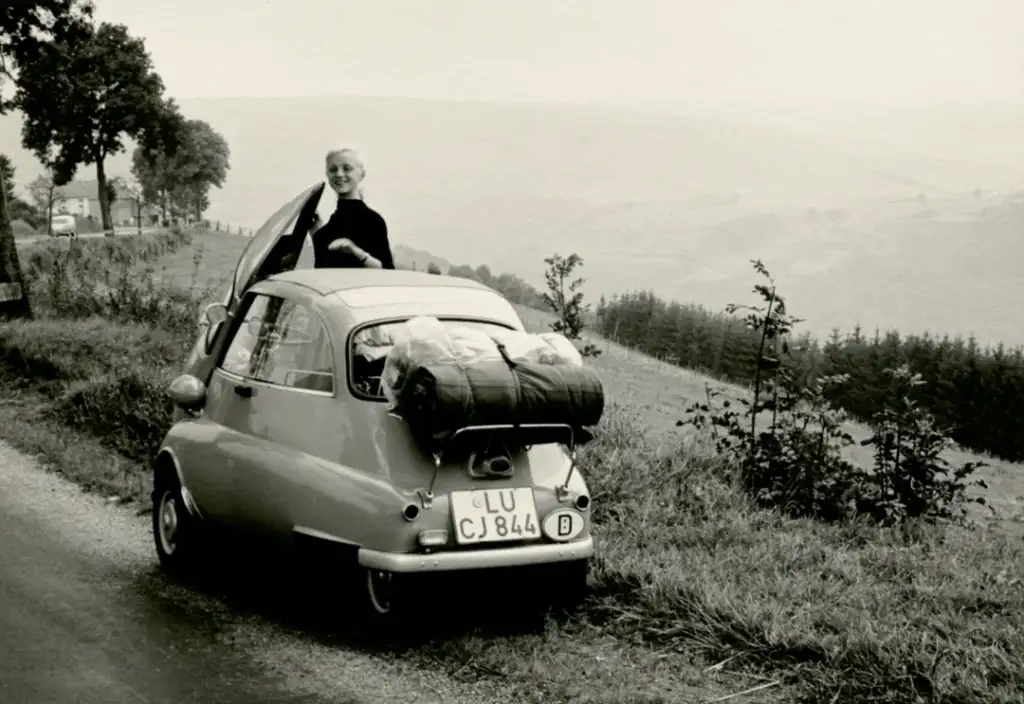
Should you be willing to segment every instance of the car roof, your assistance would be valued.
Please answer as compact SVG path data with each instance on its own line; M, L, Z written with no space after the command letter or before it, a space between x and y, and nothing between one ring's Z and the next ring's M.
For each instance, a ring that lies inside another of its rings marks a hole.
M471 279L406 270L388 270L364 268L322 268L320 269L301 269L280 273L270 277L268 281L278 281L300 285L324 296L341 291L372 287L415 287L420 286L429 287L461 288L488 291L494 291L488 287Z

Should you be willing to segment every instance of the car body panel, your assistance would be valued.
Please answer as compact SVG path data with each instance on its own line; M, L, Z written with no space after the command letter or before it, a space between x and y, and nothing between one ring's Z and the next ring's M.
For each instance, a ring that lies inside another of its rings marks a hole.
M482 321L511 330L525 329L513 306L498 293L480 283L460 278L405 271L345 269L279 271L282 251L304 246L298 232L274 234L274 228L291 228L318 201L322 188L311 187L282 207L240 261L234 281L238 287L227 296L228 315L207 346L202 327L185 370L206 384L205 406L197 413L176 409L175 420L164 441L162 450L173 455L193 506L204 519L262 538L289 541L301 536L356 547L361 565L395 571L423 571L521 565L585 558L593 553L589 507L580 505L585 527L569 542L559 543L544 535L534 539L461 546L456 543L448 495L455 490L531 487L540 524L551 512L572 508L575 497L588 497L588 486L567 449L560 444L540 444L511 451L512 477L488 478L472 477L463 460L432 456L416 444L403 419L392 413L383 399L370 400L354 392L349 379L349 345L352 334L364 325L428 315L444 319ZM325 392L260 381L222 369L220 361L259 295L291 300L320 321L333 364L333 389ZM424 550L418 543L422 531L447 531L446 542ZM402 514L411 505L419 512L413 519Z

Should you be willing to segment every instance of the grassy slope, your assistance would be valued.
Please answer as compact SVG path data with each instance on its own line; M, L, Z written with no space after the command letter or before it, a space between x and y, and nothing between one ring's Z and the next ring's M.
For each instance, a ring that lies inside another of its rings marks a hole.
M922 529L909 535L854 526L824 526L754 510L691 449L680 451L670 428L685 404L702 394L704 378L600 341L604 354L595 361L613 400L600 450L584 455L597 505L615 508L602 522L593 596L584 619L547 627L540 632L449 639L415 650L411 660L458 674L501 678L527 701L618 702L694 701L780 679L793 686L764 690L739 701L793 700L798 691L810 702L913 701L908 692L935 689L951 701L1016 701L1023 692L1013 683L1024 680L1024 602L1019 585L1024 559L1019 543L991 526L982 531ZM90 437L53 421L44 398L26 390L0 405L0 435L42 455L75 480L111 494L141 495L146 488L136 465L111 454ZM227 236L200 236L191 247L163 258L161 277L187 287L221 286L245 241ZM68 323L39 321L33 329L13 327L3 343L55 361L67 374L92 376L77 367L60 339L77 334ZM131 326L112 326L130 358L154 345ZM1022 493L1006 466L996 493L1009 498ZM530 329L544 329L549 318L537 311L522 310L522 316ZM728 665L709 672L706 666L731 658ZM77 324L82 335L101 322Z

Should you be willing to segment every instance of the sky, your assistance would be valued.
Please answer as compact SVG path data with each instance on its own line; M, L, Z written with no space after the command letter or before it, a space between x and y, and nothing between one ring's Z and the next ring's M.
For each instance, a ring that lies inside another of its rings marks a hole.
M973 102L1024 103L1024 44L1018 37L1024 22L1024 0L440 0L95 0L99 19L126 24L132 33L144 38L170 94L176 97L400 96L448 99L595 103L631 106L682 105L707 101L846 101L872 103Z

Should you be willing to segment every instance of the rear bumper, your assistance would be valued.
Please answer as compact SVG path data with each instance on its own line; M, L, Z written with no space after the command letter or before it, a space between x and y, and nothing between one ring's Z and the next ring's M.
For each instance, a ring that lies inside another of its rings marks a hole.
M392 553L371 550L363 548L358 551L358 561L363 567L398 573L420 573L506 567L520 567L590 558L594 553L593 537L588 537L582 540L561 544L549 544L478 550L462 552L443 552L428 554Z

